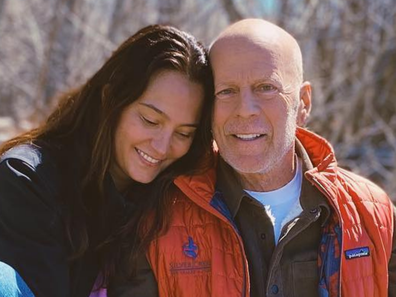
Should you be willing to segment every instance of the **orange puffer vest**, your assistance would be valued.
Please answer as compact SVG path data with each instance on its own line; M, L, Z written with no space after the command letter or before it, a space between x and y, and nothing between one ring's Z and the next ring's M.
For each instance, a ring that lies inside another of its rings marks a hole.
M167 233L151 244L148 253L148 258L158 283L160 297L171 296L249 296L249 282L248 265L244 250L243 243L224 203L218 196L215 190L215 169L211 169L206 174L192 177L180 177L175 182L180 191L175 197L170 228ZM304 173L305 177L325 195L335 210L336 218L342 230L340 235L341 248L332 246L332 249L338 251L340 267L335 274L327 276L329 286L325 289L329 297L354 297L358 296L383 297L388 296L388 264L392 250L393 220L392 204L386 194L377 186L363 178L337 167L333 151L329 143L311 132L298 128L297 137L305 148L315 168Z

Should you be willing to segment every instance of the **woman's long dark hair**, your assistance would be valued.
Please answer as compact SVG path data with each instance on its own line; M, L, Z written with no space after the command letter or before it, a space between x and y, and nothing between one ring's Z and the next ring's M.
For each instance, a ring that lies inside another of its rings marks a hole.
M62 174L68 178L73 177L74 185L65 185L64 201L68 210L65 220L65 229L71 249L71 258L78 258L94 245L90 240L88 223L100 226L108 225L106 212L108 202L104 190L105 180L114 155L114 134L122 111L142 95L153 75L163 70L177 71L187 76L190 80L204 86L205 96L201 120L189 152L165 170L149 185L141 185L141 193L148 196L135 198L135 215L129 217L122 227L112 231L111 235L95 243L95 248L99 253L106 281L114 275L120 261L127 261L126 276L131 277L135 275L137 258L169 223L170 215L172 182L176 176L193 174L211 164L212 160L212 145L210 132L213 97L212 75L206 49L189 34L169 26L153 25L142 29L125 41L112 55L96 74L81 87L70 92L62 97L58 106L43 125L14 138L3 144L0 150L0 154L21 143L32 143L56 148L60 151ZM87 217L96 219L89 223ZM134 194L129 198L134 199Z

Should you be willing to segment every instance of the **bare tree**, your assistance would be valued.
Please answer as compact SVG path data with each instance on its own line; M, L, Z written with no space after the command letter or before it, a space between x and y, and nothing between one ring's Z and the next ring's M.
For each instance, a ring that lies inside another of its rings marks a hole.
M163 24L175 24L177 20L178 13L182 5L182 1L180 0L164 0L158 2L158 9L159 13L158 17L158 23Z
M67 17L67 14L75 12L74 11L75 0L61 0L55 2L54 14L51 23L51 29L48 36L46 53L45 54L46 58L43 64L39 75L37 87L36 100L34 101L42 103L36 107L38 113L45 112L49 103L49 99L53 97L59 88L59 84L64 84L64 78L68 76L70 69L67 68L65 62L70 52L74 41L73 34L74 33L72 24Z
M1 21L4 10L5 2L5 0L0 0L0 21Z
M243 18L243 16L239 11L236 6L233 0L221 0L222 3L224 8L227 13L228 18L230 23L232 23L239 20Z
M269 1L249 0L136 0L132 1L118 0L48 0L10 1L0 0L0 140L3 132L16 133L11 128L27 129L33 120L40 120L48 111L52 95L69 87L78 85L91 76L122 40L134 33L138 29L151 23L163 23L172 24L191 33L208 44L227 25L244 17L266 17L288 30L299 42L304 56L305 76L314 86L313 111L309 128L325 136L334 146L340 163L384 186L390 194L396 191L396 102L396 21L396 7L393 0L353 0L349 1L335 0L297 0Z

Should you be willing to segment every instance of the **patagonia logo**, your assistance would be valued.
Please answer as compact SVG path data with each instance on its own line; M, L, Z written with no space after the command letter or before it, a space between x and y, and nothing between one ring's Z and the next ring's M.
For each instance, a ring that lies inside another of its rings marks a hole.
M192 258L195 260L197 258L198 254L198 247L194 242L192 238L192 237L189 236L188 239L188 243L185 243L183 246L183 252L187 257Z
M347 260L349 260L357 258L366 257L370 256L370 252L369 247L360 247L358 248L357 248L345 251L345 256Z

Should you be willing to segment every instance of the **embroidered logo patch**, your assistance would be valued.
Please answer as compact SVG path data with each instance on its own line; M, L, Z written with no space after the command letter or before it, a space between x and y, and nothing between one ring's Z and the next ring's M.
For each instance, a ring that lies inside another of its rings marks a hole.
M189 274L193 275L200 274L209 273L211 270L211 263L209 260L205 261L197 261L189 260L191 261L174 262L170 263L170 270L171 274L175 275L180 274Z
M198 245L196 244L191 236L188 237L188 242L183 245L182 248L184 255L191 259L177 261L170 263L170 271L173 275L182 274L193 274L191 275L209 273L211 270L211 261L203 259L199 261L195 259L198 257Z
M194 242L192 238L192 237L189 236L188 239L188 243L184 244L183 247L183 252L186 256L194 259L195 260L197 258L198 254L198 247Z
M358 248L357 248L345 251L345 256L347 260L349 260L357 258L366 257L370 256L370 252L369 247L360 247Z

